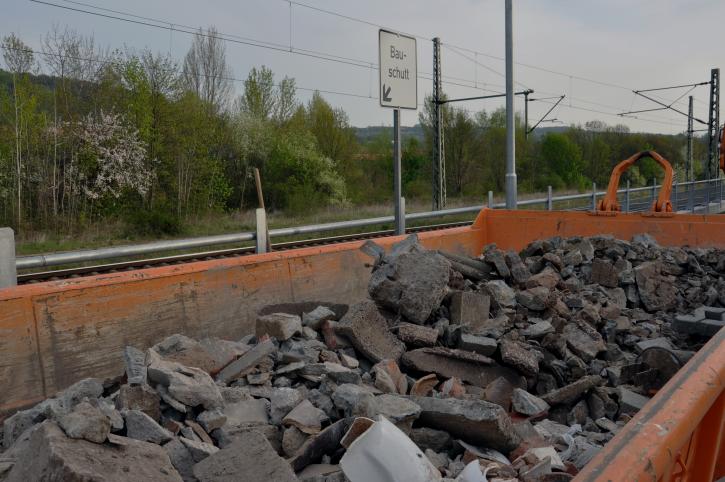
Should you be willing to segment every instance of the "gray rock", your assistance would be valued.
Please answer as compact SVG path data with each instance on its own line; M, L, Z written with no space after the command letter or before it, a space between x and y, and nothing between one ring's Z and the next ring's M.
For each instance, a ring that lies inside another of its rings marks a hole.
M610 261L597 258L593 260L591 267L590 282L594 284L598 284L607 287L613 288L618 286L619 282L619 274Z
M362 386L350 384L342 384L336 388L331 397L336 408L347 417L359 415L365 416L369 412L369 408L374 402L374 396L370 390Z
M506 262L504 253L499 249L494 248L486 250L484 257L484 261L492 265L496 270L502 278L509 278L511 275L509 268Z
M510 271L511 277L514 283L521 285L525 283L530 277L531 273L527 267L525 266L518 253L512 251L506 252L505 259Z
M111 426L110 421L99 409L86 402L81 402L69 413L60 418L59 424L68 437L75 439L84 439L96 443L103 443L109 435Z
M516 301L523 306L532 311L544 311L549 305L549 300L550 290L542 286L531 288L516 293Z
M272 424L277 425L281 424L284 417L303 400L303 396L300 391L292 388L286 388L276 388L272 391L270 411L270 420Z
M226 415L222 411L218 409L212 410L207 410L201 413L197 417L197 421L208 433L216 429L222 427L226 423L227 419Z
M579 325L572 323L567 323L564 328L562 334L566 341L568 347L578 356L587 362L592 360L600 353L607 350L606 345L601 336L596 330L586 323L580 323Z
M531 416L537 415L548 410L550 408L548 403L524 390L519 388L514 388L512 395L512 404L515 411L524 415Z
M435 345L438 338L438 330L434 328L425 326L402 322L397 325L397 335L400 340L407 344L414 346L431 346Z
M428 397L410 397L422 409L419 419L420 425L446 431L453 436L475 445L481 445L505 452L509 452L518 446L521 440L514 430L511 420L503 408L498 405L479 400L439 399Z
M388 262L384 262L373 271L368 287L369 293L373 300L403 316L412 323L423 324L438 307L446 294L451 268L446 258L433 251L403 253Z
M92 399L101 397L103 394L103 385L102 380L94 378L87 378L75 383L64 390L57 396L58 399L66 410L71 410L77 404L87 398Z
M287 427L283 433L282 446L284 453L287 457L291 457L295 455L300 447L305 443L309 436L309 435L303 432L294 426Z
M167 442L173 438L173 434L166 429L162 427L146 414L138 410L129 410L124 413L126 423L127 437L137 440L159 444Z
M164 361L152 350L148 350L146 359L151 361L148 367L148 376L150 380L166 387L173 398L190 407L195 407L201 405L208 409L219 407L222 403L222 398L218 387L206 372L197 368L184 366L178 363Z
M159 394L146 384L142 383L137 385L122 385L115 400L115 406L118 411L133 410L140 410L144 412L155 420L160 420L161 413L160 404L160 398Z
M200 482L230 482L243 480L258 481L293 482L297 479L289 464L277 454L266 438L261 433L254 431L248 431L242 433L237 441L193 466L193 472Z
M492 356L498 348L498 344L496 340L492 338L464 333L462 333L460 339L458 347L461 349L475 352L485 356Z
M514 367L527 376L536 376L539 371L539 361L542 357L539 352L519 342L510 340L502 340L499 346L503 363Z
M110 443L98 444L79 439L68 438L54 422L45 421L34 429L23 449L13 454L12 450L3 455L13 457L17 463L3 476L3 482L52 481L85 481L126 482L130 480L150 480L162 482L178 482L182 480L170 461L167 452L159 446L111 434L109 438Z
M283 313L275 313L258 317L256 321L255 333L258 339L266 334L280 341L283 341L302 331L302 324L300 316Z
M193 466L196 462L192 458L192 456L188 448L183 444L178 437L163 445L163 447L167 453L171 463L183 480L185 482L196 482L197 480L193 474Z
M146 383L147 374L146 359L146 354L142 351L132 346L126 346L124 350L124 358L125 368L128 384L135 385Z
M68 412L59 400L55 399L47 399L31 408L26 410L19 411L4 420L2 433L3 437L3 444L6 449L11 447L18 438L27 430L35 425L40 423L47 419L57 420Z
M650 399L634 392L623 387L619 387L619 400L620 412L632 415L636 413L644 407L644 406Z
M368 418L374 419L378 415L383 415L391 422L406 432L410 431L413 423L421 413L421 408L418 404L403 396L391 394L384 394L375 397L373 403L369 407L367 413Z
M223 412L227 419L226 426L235 427L259 424L265 424L269 423L269 411L270 403L268 400L260 398L261 399L250 399L227 403L224 408Z
M655 262L645 262L634 268L639 297L646 310L650 312L665 311L673 307L676 301L676 290L673 283L661 275L661 269L659 263Z
M443 430L438 430L427 427L413 428L408 435L411 439L421 450L425 450L429 449L438 452L448 451L453 445L453 440L449 433Z
M321 429L322 424L329 419L325 412L313 405L310 400L303 400L295 407L283 418L282 423L286 426L294 426L306 434L317 434Z
M236 379L245 376L253 369L264 359L275 351L275 344L270 340L264 340L245 353L239 358L223 368L216 377L217 381L227 384Z
M585 376L578 380L570 384L545 394L540 397L550 405L570 403L581 397L584 393L598 385L602 384L603 380L599 375L593 375L589 376Z
M456 291L451 294L450 307L451 322L457 325L468 326L473 325L480 321L489 319L490 297L476 292Z
M540 338L550 333L554 333L555 330L550 321L546 320L540 320L524 329L519 333L524 336L530 338ZM529 319L531 322L532 318Z
M494 301L500 306L506 308L514 307L516 302L516 295L513 289L508 286L503 280L492 280L484 284L486 290L491 296Z
M219 451L219 448L209 443L193 440L181 436L179 440L180 440L187 449L193 461L197 463L205 459L209 456Z
M311 328L314 330L318 330L321 328L321 324L325 321L334 320L337 318L335 312L324 306L319 306L309 313L303 313L302 318L302 322L303 326Z
M367 300L352 305L340 322L337 329L340 334L348 337L357 350L370 360L376 363L384 359L392 359L397 361L405 350L404 344L390 332L387 322L378 309L374 302Z

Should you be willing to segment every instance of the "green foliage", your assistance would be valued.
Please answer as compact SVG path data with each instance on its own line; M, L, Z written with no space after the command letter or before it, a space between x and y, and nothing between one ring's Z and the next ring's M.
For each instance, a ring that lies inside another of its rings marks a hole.
M163 206L159 205L150 210L144 209L139 209L130 211L127 216L127 222L129 226L130 235L152 236L175 235L182 233L182 223L179 217L167 206Z

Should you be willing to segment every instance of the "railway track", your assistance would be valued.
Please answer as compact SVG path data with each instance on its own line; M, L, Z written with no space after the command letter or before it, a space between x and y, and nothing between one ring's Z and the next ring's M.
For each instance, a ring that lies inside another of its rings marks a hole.
M176 255L146 259L125 261L113 263L69 268L39 272L19 273L17 277L18 284L29 284L41 282L76 278L84 276L130 271L154 267L176 265L198 261L247 256L255 253L255 246L242 247ZM272 251L283 251L293 249L369 239L394 235L393 229L369 232L276 243L272 244ZM470 225L472 221L456 222L407 228L406 233L413 233L451 228Z

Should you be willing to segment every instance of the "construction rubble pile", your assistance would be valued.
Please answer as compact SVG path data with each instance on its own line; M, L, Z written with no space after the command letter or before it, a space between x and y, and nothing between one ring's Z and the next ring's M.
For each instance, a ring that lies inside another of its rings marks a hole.
M256 321L256 333L235 342L173 335L144 351L128 346L122 354L126 372L116 380L85 379L28 410L17 412L3 422L0 481L56 480L281 481L340 482L398 481L570 481L725 321L725 252L718 249L661 248L652 237L641 235L628 242L605 236L535 241L518 254L487 246L477 259L423 248L412 235L387 253L370 241L362 249L373 258L368 299L348 307L329 303L290 305L284 310L265 310Z

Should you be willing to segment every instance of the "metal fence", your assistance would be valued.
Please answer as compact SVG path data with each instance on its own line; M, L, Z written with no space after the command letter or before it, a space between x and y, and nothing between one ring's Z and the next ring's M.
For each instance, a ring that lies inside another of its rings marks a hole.
M249 232L163 241L134 245L16 257L16 270L23 270L129 257L174 250L186 250L260 240L262 232ZM671 200L675 211L709 211L711 203L723 203L723 178L711 180L677 183L673 184ZM550 186L547 197L519 201L516 206L531 209L554 210L574 210L585 211L595 209L597 202L606 192L597 190L594 183L591 192L582 194L554 196ZM391 224L395 222L395 216L391 215L380 217L274 229L269 229L269 238L275 238L313 234ZM650 210L661 186L654 183L650 186L630 189L627 182L627 187L618 191L618 198L624 212L640 212ZM417 221L478 212L485 206L496 209L505 207L505 202L493 203L493 192L488 192L488 204L405 214L405 221Z

